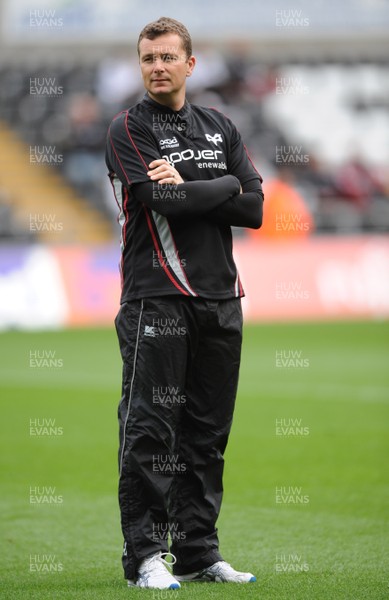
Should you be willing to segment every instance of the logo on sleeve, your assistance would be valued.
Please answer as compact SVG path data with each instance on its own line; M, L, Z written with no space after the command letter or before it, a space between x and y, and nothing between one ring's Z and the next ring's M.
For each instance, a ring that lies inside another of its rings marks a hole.
M213 136L207 133L205 135L207 141L214 143L217 147L218 143L223 141L222 136L220 133L217 133L213 135Z

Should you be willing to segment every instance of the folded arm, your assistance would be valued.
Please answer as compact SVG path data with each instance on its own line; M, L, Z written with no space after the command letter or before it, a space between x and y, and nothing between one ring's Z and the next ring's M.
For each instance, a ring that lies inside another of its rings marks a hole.
M225 202L208 213L206 218L220 225L226 225L256 229L260 229L262 222L264 197L261 185L258 178L248 182L242 186L242 193L234 196L230 198Z
M153 181L133 185L132 189L135 199L165 217L187 217L204 215L235 196L239 194L240 184L238 179L232 175L227 175L216 179L192 181L175 184L163 184Z
M204 215L226 201L239 193L240 187L239 179L232 175L226 175L217 179L192 181L184 182L178 171L164 159L157 159L149 164L148 176L150 181L133 185L132 189L135 199L165 217L184 218Z

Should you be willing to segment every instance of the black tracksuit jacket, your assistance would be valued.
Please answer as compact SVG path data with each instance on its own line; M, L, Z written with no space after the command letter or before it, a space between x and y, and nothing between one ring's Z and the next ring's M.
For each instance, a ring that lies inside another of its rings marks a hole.
M232 254L231 225L256 228L261 225L263 196L260 176L253 165L237 130L230 120L218 111L186 103L179 112L154 102L146 93L142 101L116 116L110 125L107 142L106 159L110 178L119 208L119 221L122 227L122 258L121 263L122 285L122 302L147 297L177 294L215 299L227 299L244 295ZM166 158L179 172L185 183L177 185L162 185L151 181L147 174L150 162L159 158ZM245 193L240 195L240 184Z

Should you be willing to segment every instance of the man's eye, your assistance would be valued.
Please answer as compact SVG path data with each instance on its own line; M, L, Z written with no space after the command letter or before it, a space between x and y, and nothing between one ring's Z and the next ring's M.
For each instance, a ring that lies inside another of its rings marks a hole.
M165 54L164 56L163 54L163 61L166 62L171 62L175 60L175 57L174 56L169 54Z

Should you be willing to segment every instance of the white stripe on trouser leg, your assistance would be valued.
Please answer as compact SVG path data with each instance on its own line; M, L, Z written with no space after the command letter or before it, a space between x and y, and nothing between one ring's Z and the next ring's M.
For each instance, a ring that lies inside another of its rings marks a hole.
M140 328L143 311L143 298L141 301L141 309L140 309L138 325L136 342L135 347L133 365L133 371L131 380L127 411L123 431L123 437L121 454L120 461L120 476L122 473L122 468L126 437L126 431L129 415L131 404L132 395L135 376L137 356L140 334Z

